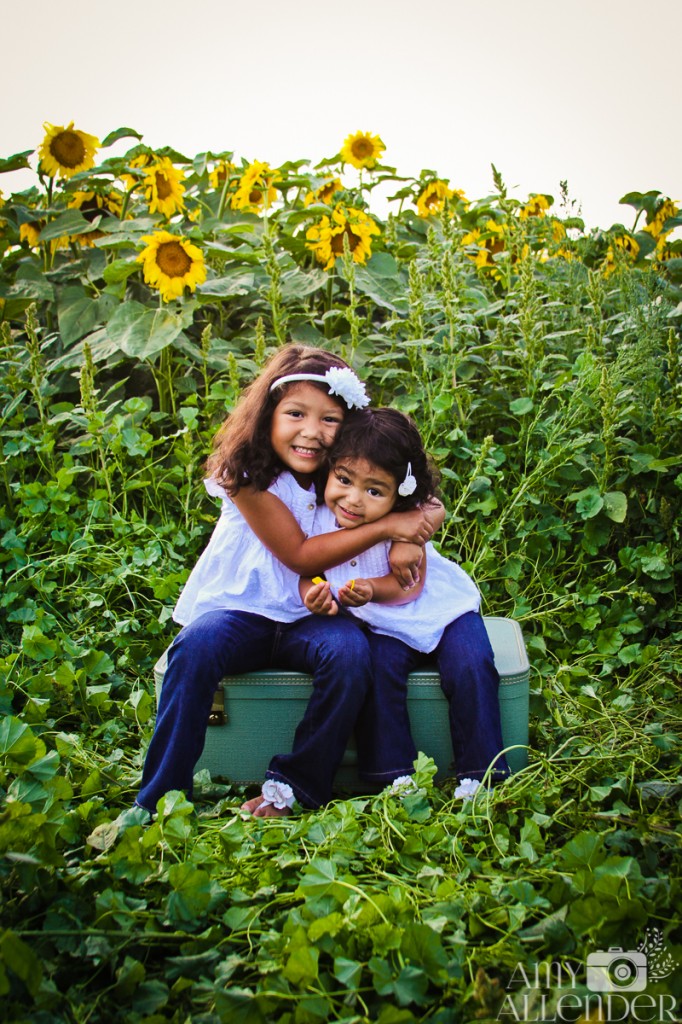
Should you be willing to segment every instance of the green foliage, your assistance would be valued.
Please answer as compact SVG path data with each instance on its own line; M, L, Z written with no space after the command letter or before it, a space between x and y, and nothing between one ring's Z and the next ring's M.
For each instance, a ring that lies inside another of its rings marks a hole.
M331 207L304 199L325 180L299 162L279 169L276 200L265 216L231 207L242 168L212 186L209 173L229 154L168 155L185 170L185 207L166 220L143 200L140 146L69 183L45 181L2 206L0 433L0 741L2 917L0 983L5 1019L36 1022L280 1022L494 1020L520 972L562 964L582 972L588 954L614 945L635 949L649 927L660 930L671 953L682 963L681 936L671 909L679 904L680 835L679 680L682 669L679 610L682 407L679 328L682 304L671 232L680 218L658 192L630 193L638 251L624 243L625 228L586 234L565 196L562 218L511 199L497 170L494 195L469 204L451 197L442 216L421 217L405 207L435 175L401 183L398 212L387 217L366 263L355 262L346 235L332 272L315 265L304 231ZM448 517L437 542L478 580L488 612L521 620L533 665L530 766L502 786L461 805L449 784L434 788L429 760L418 760L415 793L337 800L322 811L284 820L247 820L237 812L241 793L199 777L195 807L180 794L167 794L151 827L132 826L106 851L85 844L86 835L132 801L153 719L152 666L173 635L171 608L213 525L216 511L200 483L214 431L274 347L289 339L326 346L352 360L376 401L413 413L440 469ZM191 294L161 305L136 262L142 237L162 226L187 235L205 254L208 279ZM68 209L78 186L103 193L125 173L133 176L119 214ZM365 210L375 182L396 176L381 165L343 200ZM36 247L20 237L20 225L42 221ZM0 163L0 171L27 165L27 153ZM658 985L679 996L679 972ZM106 145L137 132L122 128ZM53 241L83 231L60 248Z

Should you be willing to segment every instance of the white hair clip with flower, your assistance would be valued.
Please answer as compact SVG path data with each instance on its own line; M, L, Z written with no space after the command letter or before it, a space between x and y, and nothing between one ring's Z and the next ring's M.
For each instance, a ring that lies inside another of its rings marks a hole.
M400 496L406 497L414 493L417 487L417 483L416 479L412 473L411 463L408 463L406 474L404 479L398 487L398 492Z
M317 381L325 384L328 388L330 394L339 396L350 409L356 408L361 409L370 404L370 400L367 395L365 385L349 367L330 367L324 375L311 373L290 374L276 379L270 387L271 392L276 388L286 383L301 381Z

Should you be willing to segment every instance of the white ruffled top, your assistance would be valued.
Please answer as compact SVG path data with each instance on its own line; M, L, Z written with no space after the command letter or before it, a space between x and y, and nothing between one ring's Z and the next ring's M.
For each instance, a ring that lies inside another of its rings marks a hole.
M480 610L480 594L475 584L459 565L441 555L429 542L426 546L427 571L423 590L415 600L403 605L392 605L370 602L361 607L344 609L366 623L376 632L395 637L420 652L429 653L437 646L447 625L465 613ZM354 578L372 578L387 575L391 570L388 556L391 542L382 542L350 560L324 572L333 592ZM315 533L331 532L336 526L334 514L324 506L318 509L315 525Z
M247 611L281 622L292 622L309 615L299 595L299 576L287 568L262 544L225 491L215 480L209 478L204 482L209 495L222 498L221 514L209 542L192 571L181 593L173 613L174 620L185 626L206 612L222 609ZM286 470L268 488L290 511L306 535L312 534L317 507L314 488L304 490Z

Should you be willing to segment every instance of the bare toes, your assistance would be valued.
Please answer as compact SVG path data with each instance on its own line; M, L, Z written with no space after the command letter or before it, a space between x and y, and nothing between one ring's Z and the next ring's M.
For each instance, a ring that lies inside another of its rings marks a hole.
M242 804L240 809L254 815L257 809L259 808L263 801L262 795L259 795L251 799Z
M288 807L280 808L275 807L273 804L266 803L262 803L252 812L255 817L273 817L288 816L292 814L292 810Z

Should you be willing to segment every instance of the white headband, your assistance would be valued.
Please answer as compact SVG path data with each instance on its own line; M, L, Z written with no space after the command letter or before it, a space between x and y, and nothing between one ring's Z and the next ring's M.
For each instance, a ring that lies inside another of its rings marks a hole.
M369 405L370 400L366 393L365 385L349 367L332 367L326 371L325 375L312 373L296 373L283 376L274 381L270 388L271 392L276 388L286 383L298 381L317 381L325 384L329 389L330 395L338 395L345 402L349 409L356 408L360 409Z

